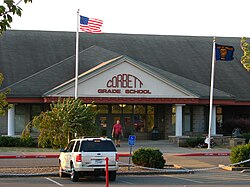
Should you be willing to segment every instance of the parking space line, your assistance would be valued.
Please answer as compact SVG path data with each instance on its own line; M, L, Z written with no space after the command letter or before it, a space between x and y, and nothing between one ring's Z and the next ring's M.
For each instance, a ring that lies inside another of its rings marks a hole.
M136 185L134 183L128 182L123 180L119 180L120 182L131 185Z
M46 177L46 179L54 183L59 186L65 186L51 179Z
M186 181L197 183L201 184L205 182L189 179L180 177L179 177L167 175L162 175L166 177L174 178Z

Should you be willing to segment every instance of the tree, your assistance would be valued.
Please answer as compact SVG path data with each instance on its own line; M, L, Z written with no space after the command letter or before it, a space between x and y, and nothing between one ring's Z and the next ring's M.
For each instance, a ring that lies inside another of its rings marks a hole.
M249 71L250 71L250 47L249 43L246 42L246 38L244 36L241 40L241 47L244 53L242 57L241 58L241 62L246 70Z
M5 30L6 32L7 28L10 28L10 23L13 21L12 16L13 15L17 14L20 18L22 14L22 9L17 5L23 0L19 0L19 1L16 5L15 2L12 0L4 0L3 5L0 5L0 36ZM32 0L24 0L25 3L32 2Z
M8 111L9 107L10 109L11 107L10 103L9 105L6 99L6 95L10 92L10 89L6 89L5 91L1 92L0 93L0 116L6 115L5 114L7 109ZM2 82L4 78L2 73L0 73L0 85L1 87Z
M90 136L97 135L97 128L94 121L96 114L92 109L92 105L86 105L79 99L69 98L65 98L67 99L60 100L56 103L51 103L49 111L43 112L38 116L34 117L34 118L27 126L23 134L24 137L29 135L30 130L33 126L40 130L40 134L38 138L38 142L41 147L56 147L54 148L61 147L59 148L65 147L69 140L74 137L75 133L78 136Z

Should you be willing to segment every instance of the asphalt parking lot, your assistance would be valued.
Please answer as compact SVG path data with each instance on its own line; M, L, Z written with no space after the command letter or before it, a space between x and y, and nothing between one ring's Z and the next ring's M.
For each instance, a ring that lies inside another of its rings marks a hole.
M176 186L197 186L195 187L204 186L228 186L230 185L241 186L241 187L250 185L250 174L243 174L238 172L234 173L230 172L223 172L214 170L207 172L199 172L192 174L187 174L165 175L127 175L117 176L117 180L109 183L109 186L117 187L120 186ZM89 186L93 187L106 186L105 177L101 177L95 178L91 177L85 178L80 178L79 182L72 182L69 178L49 177L20 177L16 178L10 177L12 178L0 178L0 186L21 187L25 187L30 186L39 187L72 186Z

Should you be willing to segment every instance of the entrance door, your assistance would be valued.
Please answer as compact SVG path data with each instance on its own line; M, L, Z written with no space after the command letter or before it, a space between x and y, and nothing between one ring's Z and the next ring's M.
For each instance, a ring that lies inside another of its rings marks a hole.
M123 123L121 119L121 116L119 115L113 115L111 118L111 122L112 126L111 124L110 136L112 136L113 125L116 124L117 120L119 120L122 125L123 128Z
M133 134L134 129L133 125L133 121L131 120L133 120L132 115L121 115L117 116L113 116L112 119L114 125L118 119L119 120L120 120L121 125L122 123L123 131L123 138L128 138L129 135Z
M128 135L133 135L134 133L133 119L131 115L126 116L128 115L124 116L123 120L124 128L124 137L127 138L130 136Z
M107 136L107 127L108 121L106 120L108 120L107 116L99 116L98 124L100 132L100 136L104 136L103 137Z

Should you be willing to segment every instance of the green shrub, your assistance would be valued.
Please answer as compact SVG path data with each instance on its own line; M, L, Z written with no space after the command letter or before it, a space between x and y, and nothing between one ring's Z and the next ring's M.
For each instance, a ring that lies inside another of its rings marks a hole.
M230 156L230 160L232 164L241 162L242 161L248 160L250 157L250 144L246 144L244 145L240 145L232 148ZM250 166L250 162L248 162L243 164L237 165L243 167L248 167Z
M148 167L153 168L157 168L162 169L164 166L166 161L164 159L162 153L158 150L160 149L148 148L140 148L134 152L132 158L133 163L140 166Z
M22 148L23 147L37 147L37 143L35 139L32 137L28 137L22 138L21 136L20 140Z
M188 147L194 147L200 144L203 144L204 142L204 138L200 137L191 137L187 139L186 143Z
M34 147L36 146L36 142L35 142L34 138L30 137L25 139L22 139L18 137L2 136L0 136L0 147Z
M13 147L20 146L20 139L19 139L16 137L2 136L0 138L0 146L5 147Z

